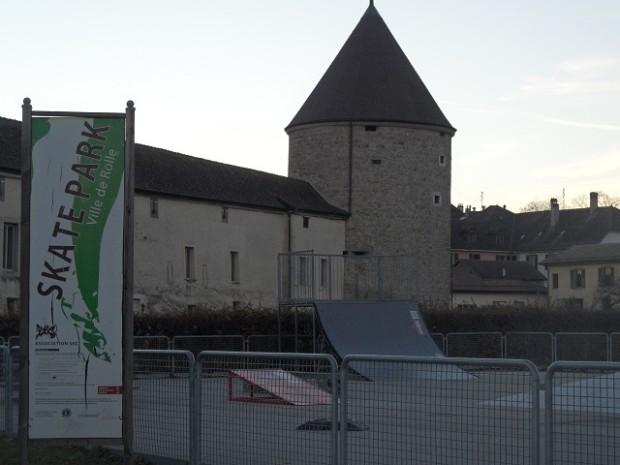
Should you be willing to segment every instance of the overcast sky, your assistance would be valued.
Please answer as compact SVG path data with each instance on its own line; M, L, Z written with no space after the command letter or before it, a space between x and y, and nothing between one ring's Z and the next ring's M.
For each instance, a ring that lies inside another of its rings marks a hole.
M20 0L0 6L0 116L21 119L22 98L31 97L34 110L123 111L128 99L136 101L136 142L208 159L285 175L287 171L288 140L284 129L315 86L367 8L369 0L237 0L213 1L110 0L103 2ZM568 207L574 198L594 190L620 197L620 2L616 0L447 0L430 2L418 0L374 0L378 10L451 124L458 130L453 140L452 203L475 206L499 204L515 211L532 200L547 200L554 196Z

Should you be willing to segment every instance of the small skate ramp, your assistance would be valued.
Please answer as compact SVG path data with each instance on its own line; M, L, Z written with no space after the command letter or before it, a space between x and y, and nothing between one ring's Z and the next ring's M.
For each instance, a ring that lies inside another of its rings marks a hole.
M314 306L320 323L326 338L337 356L343 358L348 354L434 357L445 357L434 342L424 322L418 304L414 302L353 302L315 301ZM368 363L356 362L353 369L368 379L383 377L387 374L384 368L379 375ZM439 377L454 378L455 374L468 376L465 372L452 365L433 365ZM424 371L422 367L415 367L421 377L427 377L420 374Z
M229 400L234 401L261 403L284 404L299 406L314 405L328 405L332 403L331 394L322 390L315 385L280 369L253 369L249 370L232 370L228 372L228 380Z

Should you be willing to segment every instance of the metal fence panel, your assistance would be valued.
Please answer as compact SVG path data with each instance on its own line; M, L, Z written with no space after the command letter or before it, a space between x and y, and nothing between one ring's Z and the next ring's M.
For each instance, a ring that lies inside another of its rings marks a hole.
M555 334L555 360L560 361L609 361L609 339L607 333L585 333L563 332L559 332Z
M537 464L539 460L539 377L535 366L528 361L366 356L349 356L344 359L340 373L341 397L341 424L347 424L347 431L340 436L341 465L386 464L445 465L464 464L510 465ZM355 369L360 363L364 364L365 377L359 377Z
M545 381L545 446L546 464L577 465L587 464L606 465L616 465L620 459L620 367L620 363L566 362L559 361L551 365L547 371Z
M443 354L446 354L446 346L445 337L444 337L443 333L431 333L431 336L433 340L439 349L441 350Z
M8 347L2 345L0 348L0 399L2 399L2 404L0 404L0 436L7 436L11 434L12 430L12 416L13 412L11 372L11 362L10 351Z
M620 362L620 333L616 332L610 334L610 361Z
M257 352L286 352L309 353L315 353L314 337L310 336L280 335L275 335L251 335L247 337L247 350Z
M524 359L532 361L537 367L548 367L554 360L553 348L554 350L554 338L552 333L536 332L509 332L505 334L504 341L505 345L504 352L504 357L511 359Z
M330 355L204 352L199 355L198 362L200 381L201 408L199 423L201 427L201 463L224 465L251 463L255 465L292 464L337 464L337 395L331 395L336 382L336 361Z
M471 332L469 333L448 333L446 336L446 355L450 357L490 358L503 358L502 347L503 346L502 335L500 332Z
M172 341L172 349L177 350L187 350L192 352L196 356L203 351L215 350L224 351L241 351L245 350L245 338L240 335L210 335L208 336L175 336Z
M134 452L150 457L164 457L193 463L197 463L192 454L192 438L195 433L197 407L195 389L195 357L188 351L158 351L134 350L134 365L141 367L141 371L134 374L133 384L134 422ZM172 358L176 369L173 377L169 372L162 371L162 366L170 363Z
M133 336L133 349L152 350L167 350L171 348L171 343L170 339L166 336Z

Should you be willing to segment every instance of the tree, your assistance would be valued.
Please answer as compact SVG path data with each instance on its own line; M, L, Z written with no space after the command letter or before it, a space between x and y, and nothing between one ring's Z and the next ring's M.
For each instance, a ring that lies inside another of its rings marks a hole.
M550 205L548 201L540 200L532 200L518 211L522 212L520 213L528 212L545 211L550 209L549 205Z
M612 197L602 191L598 193L598 205L604 207L616 207L616 208L620 206L620 197ZM590 205L590 196L585 194L581 194L572 200L571 205L574 208L588 208Z
M600 287L595 291L593 299L593 309L612 310L620 310L620 279L617 279L607 286Z

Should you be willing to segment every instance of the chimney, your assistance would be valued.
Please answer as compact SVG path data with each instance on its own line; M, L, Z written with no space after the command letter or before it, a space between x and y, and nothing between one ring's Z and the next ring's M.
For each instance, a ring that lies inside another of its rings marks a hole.
M457 207L463 214L464 210L464 205L461 203L460 202L457 206Z
M551 228L555 227L559 221L560 212L559 211L559 206L558 202L556 198L551 198L550 203L550 211L551 225L550 223Z
M598 193L596 192L591 192L590 195L590 214L594 213L598 207Z

